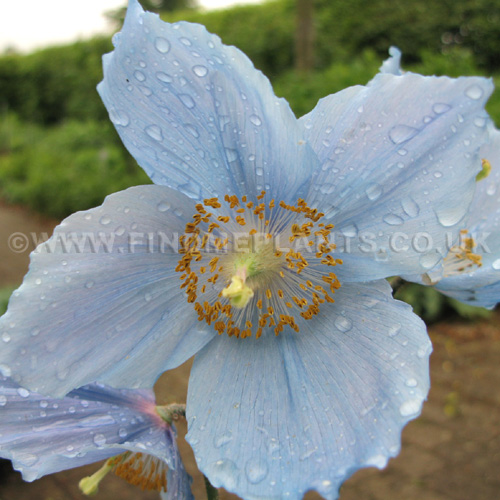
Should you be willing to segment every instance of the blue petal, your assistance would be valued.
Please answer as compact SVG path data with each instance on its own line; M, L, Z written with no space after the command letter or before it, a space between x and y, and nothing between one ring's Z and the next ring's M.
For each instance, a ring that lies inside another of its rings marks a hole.
M424 325L408 306L392 299L390 287L384 282L345 285L336 293L336 300L329 312L301 325L300 333L285 331L277 337L271 335L243 340L224 336L213 340L195 357L188 393L188 439L194 450L199 467L215 486L221 486L245 498L280 498L301 499L306 490L315 489L327 499L336 499L340 483L359 468L371 466L384 467L388 459L399 452L401 427L418 415L429 388L428 362L431 346Z
M480 157L486 159L490 162L492 169L489 176L477 182L476 192L470 210L469 219L465 227L474 238L478 246L473 252L482 256L482 266L467 273L446 277L437 284L436 288L442 292L463 302L478 306L493 308L500 300L500 132L491 124L489 128L490 136L490 142L482 147L480 151Z
M130 0L123 31L114 38L115 50L104 58L104 79L98 90L125 145L155 183L178 189L194 199L229 194L251 194L265 188L273 198L279 190L292 198L310 177L310 170L302 165L314 165L318 160L303 139L303 134L286 100L276 98L266 77L254 68L250 60L236 48L223 45L218 37L207 32L203 26L184 22L169 24L161 21L157 15L144 12L136 0Z
M7 312L0 320L0 364L9 367L18 384L43 394L61 396L73 389L96 380L117 387L151 387L159 374L186 361L214 336L214 331L207 325L199 323L191 305L187 302L175 269L178 262L178 239L195 210L191 201L182 194L160 186L139 186L107 197L101 207L74 214L57 227L52 238L33 253L30 268L22 286L13 294Z
M478 149L487 139L487 116L483 108L486 99L493 89L491 81L479 78L424 77L410 73L399 76L383 73L377 75L368 86L350 88L322 100L312 112L301 119L308 139L321 160L322 168L314 173L314 191L307 197L308 203L316 205L336 227L340 241L345 234L351 243L339 273L343 280L367 280L393 275L421 273L433 268L447 252L446 242L457 235L462 226L474 192L475 176L479 169Z
M0 421L0 457L12 460L14 468L22 472L24 480L32 481L44 475L95 462L128 451L148 453L176 467L179 475L186 474L178 465L180 461L174 431L154 413L155 404L153 391L141 390L117 390L94 384L78 389L62 399L50 399L22 388L11 379L0 375L0 401L2 417Z
M390 56L382 65L379 70L382 73L387 73L399 76L402 74L400 63L401 63L401 52L398 48L394 47L390 47L389 52Z

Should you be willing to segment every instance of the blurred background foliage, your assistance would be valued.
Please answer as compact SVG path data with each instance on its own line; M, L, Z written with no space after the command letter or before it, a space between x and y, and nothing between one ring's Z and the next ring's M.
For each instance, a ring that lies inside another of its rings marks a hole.
M167 21L185 20L204 24L208 30L218 34L226 44L238 46L271 79L277 94L286 97L298 117L310 111L321 97L355 84L365 84L376 74L391 45L399 47L404 54L403 65L405 69L429 75L489 75L500 84L500 5L498 0L376 0L311 0L314 49L309 71L296 71L297 6L302 0L279 0L215 11L203 12L195 8L194 0L149 0L147 7L156 8ZM52 47L26 55L7 53L0 58L0 199L58 218L100 204L106 195L132 185L150 182L123 147L94 88L102 78L101 56L112 49L110 35L63 46ZM407 284L399 292L400 297L412 303L419 314L431 322L449 308L467 317L484 314L474 308L464 310L432 289ZM500 93L497 89L488 104L488 110L496 122L500 124ZM124 10L119 10L109 16L119 22Z

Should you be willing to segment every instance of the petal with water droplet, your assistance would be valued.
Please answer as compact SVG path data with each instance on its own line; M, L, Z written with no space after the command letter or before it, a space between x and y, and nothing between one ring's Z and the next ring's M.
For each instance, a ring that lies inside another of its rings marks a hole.
M368 284L344 284L335 295L335 304L322 308L320 316L310 322L302 321L300 333L285 330L277 337L272 333L245 343L244 349L236 339L223 336L208 345L196 356L191 374L187 408L189 425L188 439L202 457L200 468L215 487L222 487L245 498L285 498L300 500L308 489L314 489L327 498L334 498L342 481L359 468L371 466L383 467L389 458L399 453L401 428L419 413L429 388L428 361L431 349L425 326L407 305L393 300L390 286L384 281Z

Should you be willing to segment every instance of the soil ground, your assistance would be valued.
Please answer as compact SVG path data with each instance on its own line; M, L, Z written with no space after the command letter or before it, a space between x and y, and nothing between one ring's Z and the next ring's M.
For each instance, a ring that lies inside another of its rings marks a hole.
M399 456L391 461L385 470L367 469L358 472L345 483L341 490L340 500L494 500L500 499L500 311L496 310L490 319L472 323L454 320L433 325L429 330L434 346L434 351L431 357L431 391L420 418L410 423L404 430L402 450ZM52 229L55 222L28 213L21 209L0 205L0 286L19 284L27 269L29 250L34 248L33 242ZM81 500L85 498L79 491L77 485L81 478L94 472L100 465L93 465L48 476L32 483L24 483L17 472L13 472L8 462L2 461L0 465L0 500ZM181 402L185 401L190 366L190 362L164 375L156 386L158 403ZM111 476L104 480L96 499L146 500L159 498L156 493L141 492L117 477ZM193 491L197 500L205 498L202 478L196 468L193 456L187 444L181 442L181 448L188 469L194 478ZM9 237L18 231L31 237L27 251L15 253L8 246ZM233 495L221 492L221 499L236 499ZM319 498L315 493L308 493L305 498L310 500ZM178 427L181 437L185 432L185 425L181 423Z

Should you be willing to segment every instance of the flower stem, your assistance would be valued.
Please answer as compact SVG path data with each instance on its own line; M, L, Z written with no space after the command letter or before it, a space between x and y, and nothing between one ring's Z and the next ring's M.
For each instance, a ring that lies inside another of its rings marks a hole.
M156 410L162 419L169 424L172 424L172 421L178 420L181 417L185 418L186 404L178 404L174 403L169 405L156 406Z
M209 481L205 475L204 477L205 485L207 496L207 500L218 500L219 498L218 489L213 486Z

